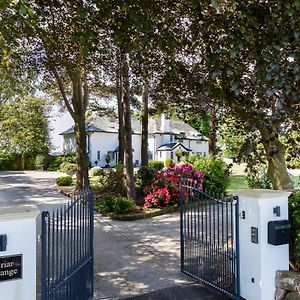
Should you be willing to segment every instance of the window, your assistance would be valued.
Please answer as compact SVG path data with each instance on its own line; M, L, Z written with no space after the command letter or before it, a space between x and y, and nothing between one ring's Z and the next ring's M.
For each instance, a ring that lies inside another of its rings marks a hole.
M174 157L174 154L171 150L170 157L173 161Z
M97 151L97 160L100 161L100 151Z
M173 142L173 135L171 133L170 138L170 142Z

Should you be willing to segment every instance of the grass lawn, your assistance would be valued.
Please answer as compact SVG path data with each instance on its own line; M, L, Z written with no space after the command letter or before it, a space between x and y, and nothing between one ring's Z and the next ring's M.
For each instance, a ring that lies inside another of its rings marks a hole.
M244 175L234 175L230 176L230 185L228 189L228 191L232 191L238 189L247 189L248 187L245 180L246 176Z

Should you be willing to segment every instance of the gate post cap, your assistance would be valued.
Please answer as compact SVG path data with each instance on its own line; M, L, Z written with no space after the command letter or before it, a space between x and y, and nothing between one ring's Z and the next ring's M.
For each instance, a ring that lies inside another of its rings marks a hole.
M37 206L35 205L11 205L9 206L0 206L0 220L4 220L21 219L36 218L40 212Z
M260 189L247 189L243 190L235 190L234 193L235 194L240 197L244 197L256 199L267 200L271 198L287 198L290 196L291 192L292 191L284 190L278 190Z

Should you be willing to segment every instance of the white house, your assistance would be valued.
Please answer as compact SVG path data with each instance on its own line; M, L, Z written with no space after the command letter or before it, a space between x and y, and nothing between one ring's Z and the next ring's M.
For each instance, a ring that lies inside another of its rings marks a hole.
M161 114L161 118L149 118L148 154L149 160L159 160L164 162L168 157L176 161L177 159L176 153L180 152L187 155L194 153L205 156L208 155L208 138L204 136L196 130L182 121L167 118L165 114ZM88 124L86 128L88 157L92 165L105 166L107 154L111 156L112 160L111 164L114 165L118 160L118 119L107 117L95 117L93 121ZM133 158L134 164L139 165L141 161L141 122L133 117L132 122L132 136ZM67 153L75 152L75 146L74 127L72 127L60 134L64 136L64 152Z

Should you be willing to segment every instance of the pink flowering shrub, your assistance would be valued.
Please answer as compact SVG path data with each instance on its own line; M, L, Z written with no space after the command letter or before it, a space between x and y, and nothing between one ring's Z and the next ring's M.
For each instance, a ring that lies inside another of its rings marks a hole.
M144 188L145 198L145 207L164 207L179 204L179 183L181 178L187 178L189 182L193 183L200 189L202 189L203 180L204 174L201 172L195 172L190 164L184 163L178 164L170 164L170 166L164 168L161 172L154 175L154 179L149 185Z

